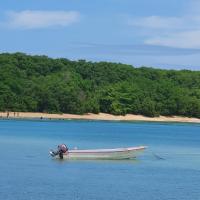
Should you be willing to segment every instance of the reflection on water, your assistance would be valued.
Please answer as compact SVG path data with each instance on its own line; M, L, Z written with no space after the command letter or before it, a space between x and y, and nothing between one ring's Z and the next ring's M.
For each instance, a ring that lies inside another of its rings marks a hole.
M120 159L116 160L108 160L106 159L102 160L98 159L94 160L95 159L91 160L80 160L76 159L72 160L62 159L64 160L60 159L57 159L51 158L53 162L56 162L64 164L69 164L73 163L82 164L86 163L97 164L138 164L143 161L136 159L128 159L118 160Z
M8 200L21 199L48 199L57 200L62 198L79 200L86 199L114 199L118 200L125 199L130 200L134 199L141 200L157 199L168 200L174 199L189 200L199 200L200 174L200 126L192 124L148 123L135 123L79 121L30 121L0 120L0 155L1 159L0 164L0 199ZM111 148L144 145L149 147L137 159L127 160L75 160L71 161L63 160L56 160L51 158L48 152L50 148L55 148L57 144L65 142L70 148L78 147L79 149L100 148Z

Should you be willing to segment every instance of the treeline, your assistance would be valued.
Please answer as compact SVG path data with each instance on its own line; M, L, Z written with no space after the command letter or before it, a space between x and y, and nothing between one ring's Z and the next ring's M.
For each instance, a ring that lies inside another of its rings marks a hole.
M140 114L152 117L162 115L169 116L176 115L200 118L200 72L196 72L187 70L178 71L172 70L163 70L143 67L139 68L135 68L129 65L104 62L86 62L85 60L73 61L61 58L59 59L52 59L45 56L31 56L21 53L9 54L5 53L0 55L0 111L20 111L58 113L72 113L76 114L105 112L117 115L134 114Z

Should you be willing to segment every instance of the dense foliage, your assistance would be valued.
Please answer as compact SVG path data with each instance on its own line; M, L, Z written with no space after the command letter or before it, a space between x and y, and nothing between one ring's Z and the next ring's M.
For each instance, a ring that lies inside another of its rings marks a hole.
M137 68L128 65L103 62L94 63L83 60L76 61L72 61L65 59L52 59L45 56L29 56L21 53L9 54L5 53L0 55L0 110L40 112L59 113L72 113L81 114L90 112L95 113L104 112L118 115L133 114L140 114L153 117L160 115L179 115L200 118L200 72L196 72L185 70L180 71L170 70L163 70L143 67Z

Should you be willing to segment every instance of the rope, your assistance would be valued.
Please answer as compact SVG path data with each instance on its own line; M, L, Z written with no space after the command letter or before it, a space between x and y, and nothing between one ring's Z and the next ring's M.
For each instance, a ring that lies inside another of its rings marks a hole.
M200 156L200 153L162 153L162 155L161 157L160 154L152 152L151 153L156 159L161 160L165 160L167 159L162 156L170 156L170 155L173 156Z

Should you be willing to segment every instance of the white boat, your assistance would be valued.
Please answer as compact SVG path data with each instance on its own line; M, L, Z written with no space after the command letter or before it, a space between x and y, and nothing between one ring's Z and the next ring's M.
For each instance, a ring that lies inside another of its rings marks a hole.
M139 146L137 147L120 148L110 149L100 149L82 150L69 150L65 153L63 153L63 159L74 160L86 159L90 160L95 159L104 159L111 160L126 159L130 159L134 158L145 149L148 147L143 146ZM53 155L53 153L54 152L50 151L49 154L55 158L60 159L59 155Z

